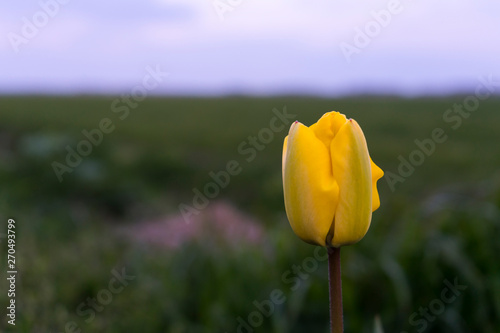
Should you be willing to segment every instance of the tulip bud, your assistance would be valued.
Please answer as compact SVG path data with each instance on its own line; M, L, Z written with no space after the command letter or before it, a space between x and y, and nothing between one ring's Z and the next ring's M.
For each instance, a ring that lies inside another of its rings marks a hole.
M316 124L307 127L297 121L293 123L284 142L282 164L284 195L286 212L293 231L306 242L317 245L338 247L355 243L364 237L370 225L372 213L380 204L376 183L383 175L383 171L371 161L363 132L355 120L351 119L347 120L345 116L337 112L328 112Z

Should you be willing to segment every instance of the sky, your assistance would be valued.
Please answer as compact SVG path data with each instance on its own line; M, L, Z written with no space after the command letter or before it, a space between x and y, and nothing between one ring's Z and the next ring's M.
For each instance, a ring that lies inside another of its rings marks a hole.
M142 83L152 68L167 73L150 93L161 95L212 95L245 94L251 95L306 94L333 96L362 93L379 93L412 96L427 94L450 94L474 89L480 77L492 75L500 80L500 2L480 0L473 1L459 0L426 1L404 0L378 1L317 0L313 2L293 0L84 0L21 1L2 1L0 5L0 94L24 93L51 94L106 94L125 93Z

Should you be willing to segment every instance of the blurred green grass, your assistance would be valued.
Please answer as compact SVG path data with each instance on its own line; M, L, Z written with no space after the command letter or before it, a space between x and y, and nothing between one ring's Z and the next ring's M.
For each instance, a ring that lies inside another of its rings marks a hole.
M338 99L295 97L256 98L147 98L122 121L111 106L116 97L0 97L0 191L2 219L15 218L20 227L18 239L19 285L19 332L62 332L67 321L75 321L83 331L127 332L236 332L239 317L246 318L255 308L252 302L266 300L273 289L282 289L288 299L256 331L277 332L328 331L328 306L325 261L294 291L281 275L313 254L314 247L304 244L292 234L284 214L281 183L281 143L288 129L282 131L248 164L237 147L269 125L273 109L286 110L307 126L315 122L326 111L337 110L357 120L365 132L372 158L383 170L397 173L400 154L406 158L416 147L414 140L429 138L434 128L442 128L450 139L436 146L436 151L392 192L384 178L379 183L382 206L374 215L369 234L358 244L343 250L346 331L372 332L375 315L379 315L385 332L416 331L424 326L409 323L410 316L440 296L444 279L461 281L469 288L432 321L427 320L426 332L495 332L500 323L500 265L495 255L500 249L500 156L498 149L500 117L498 97L481 102L480 107L455 131L443 119L443 113L464 97L405 99L389 97L357 97ZM261 221L266 231L263 247L244 244L236 249L222 242L189 242L175 250L135 244L115 234L116 227L178 213L178 203L191 203L193 191L211 181L209 172L223 170L232 159L241 161L243 169L217 197L231 202L241 210ZM54 161L64 162L66 144L75 147L84 137L81 131L97 128L102 118L110 118L116 127L60 184L50 164ZM138 277L89 323L75 312L78 305L107 286L112 268L126 266ZM7 297L2 292L0 302L6 305ZM0 329L8 330L3 320Z

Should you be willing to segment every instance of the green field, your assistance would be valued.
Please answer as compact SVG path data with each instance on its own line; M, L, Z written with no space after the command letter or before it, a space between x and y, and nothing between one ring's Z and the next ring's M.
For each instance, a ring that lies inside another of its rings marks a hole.
M335 109L358 121L365 134L372 159L387 173L379 182L381 208L374 213L370 231L360 243L342 249L345 332L374 332L374 320L378 316L385 332L498 332L500 322L500 244L500 154L498 149L500 122L500 98L481 101L478 109L463 116L446 111L463 102L465 96L442 98L403 99L394 97L355 97L340 99L301 97L248 98L148 98L132 108L112 97L18 97L0 97L0 124L1 234L5 234L8 217L16 220L17 309L15 329L2 318L0 332L118 332L237 332L242 320L255 332L328 332L329 319L326 263L313 247L300 241L292 232L285 215L281 179L281 148L290 124L273 127L276 111L289 113L306 125L311 125L324 113ZM195 193L214 181L210 175L225 170L229 161L236 161L240 169L188 225L179 213L179 204L194 206ZM133 277L117 292L110 292L110 280L123 268ZM282 293L283 302L258 312L259 304L265 304L274 289ZM68 150L88 149L76 167L67 166ZM89 141L83 132L92 132L102 126L109 132L95 137L97 144L81 144ZM0 279L0 302L4 308L8 305L7 280ZM2 241L1 270L7 271L5 236ZM466 287L452 295L443 291L455 282ZM65 165L70 171L56 175L54 165ZM443 142L429 144L437 128ZM398 169L409 172L397 181L386 176L399 174ZM407 171L400 160L419 162ZM428 153L422 152L415 140L427 143ZM99 302L93 308L86 300L94 298Z

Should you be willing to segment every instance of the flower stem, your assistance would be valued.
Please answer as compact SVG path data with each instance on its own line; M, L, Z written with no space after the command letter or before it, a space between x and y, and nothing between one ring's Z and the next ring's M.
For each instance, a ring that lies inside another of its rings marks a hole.
M342 294L341 271L340 248L328 247L329 276L330 313L331 333L343 333L343 317Z

